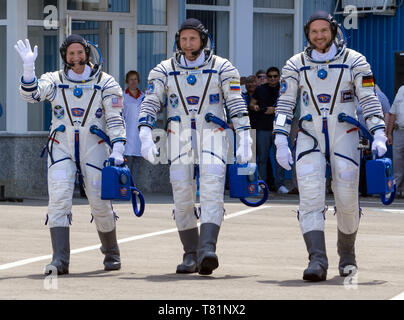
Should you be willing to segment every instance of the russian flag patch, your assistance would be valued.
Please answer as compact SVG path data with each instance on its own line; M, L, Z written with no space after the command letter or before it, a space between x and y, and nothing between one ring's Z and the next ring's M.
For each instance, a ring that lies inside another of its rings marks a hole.
M230 91L237 92L241 91L240 82L238 81L230 81Z

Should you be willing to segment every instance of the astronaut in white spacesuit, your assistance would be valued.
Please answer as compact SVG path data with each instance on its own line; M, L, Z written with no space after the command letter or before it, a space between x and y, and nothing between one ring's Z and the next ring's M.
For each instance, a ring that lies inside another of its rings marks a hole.
M45 273L49 273L56 267L58 274L67 274L69 270L70 251L69 236L69 226L72 220L72 199L76 177L83 184L91 208L91 212L101 241L101 252L105 255L104 270L118 270L121 266L119 249L116 237L116 217L110 201L101 200L101 171L105 160L112 157L117 165L122 164L126 133L123 119L121 114L122 106L122 90L113 77L102 71L102 59L99 50L80 36L74 34L66 38L60 48L60 53L65 66L63 70L43 74L38 80L35 75L35 62L37 55L37 45L32 52L29 40L19 41L15 47L23 61L23 75L21 79L20 92L23 99L31 103L47 100L52 104L52 122L46 150L48 154L48 185L49 201L47 219L49 224L53 251L53 260L46 268ZM112 153L106 142L90 131L91 126L96 126L107 134L113 146Z
M225 121L224 101L228 107L237 136L237 147L236 152L239 163L245 163L252 158L249 117L240 89L240 77L236 68L227 60L213 54L208 32L199 20L191 18L184 21L176 35L176 52L173 58L163 61L151 70L148 79L149 83L145 98L142 104L139 117L140 137L142 143L141 152L143 157L153 163L156 161L157 150L152 138L152 130L155 126L156 114L167 101L168 115L168 158L170 165L170 181L172 185L174 201L174 216L184 250L183 261L177 268L177 273L189 273L198 272L203 275L211 274L218 266L218 259L215 252L217 240L224 213L224 190L228 144L225 132L214 123L205 121L205 114L210 113ZM200 180L200 237L197 228L198 211L195 207L195 164L199 164Z
M356 118L355 96L362 108L368 129L375 138L371 149L381 157L386 151L383 114L382 109L375 92L372 71L364 56L357 52L347 48L336 20L326 12L319 11L312 15L307 22L304 29L308 44L304 51L287 60L282 72L280 95L277 105L274 124L275 142L277 147L276 160L288 171L293 163L287 140L296 103L298 89L301 90L300 132L298 134L295 161L300 199L298 218L309 255L309 264L303 275L303 280L314 281L326 280L328 265L324 236L326 171L331 170L332 185L335 201L338 230L337 250L339 255L339 274L346 277L357 265L355 257L355 241L360 219L358 192L360 155L358 130L354 126L346 122L339 122L338 117L340 113Z

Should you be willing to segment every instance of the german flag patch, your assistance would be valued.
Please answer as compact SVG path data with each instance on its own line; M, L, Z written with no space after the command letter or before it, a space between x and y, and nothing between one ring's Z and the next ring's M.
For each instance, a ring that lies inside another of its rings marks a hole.
M374 79L373 75L369 75L371 76L363 76L362 79L362 87L373 87L375 86Z

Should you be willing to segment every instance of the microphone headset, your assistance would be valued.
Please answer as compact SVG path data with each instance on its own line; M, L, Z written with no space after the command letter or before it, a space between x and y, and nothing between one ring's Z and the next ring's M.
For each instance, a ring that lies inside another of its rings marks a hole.
M182 54L184 54L180 46L180 35L181 31L188 29L192 29L198 31L200 35L202 43L201 47L197 50L190 53L194 56L198 56L207 45L209 37L208 31L204 26L199 20L194 18L191 18L184 21L175 36L175 45L177 50Z
M91 50L90 46L86 40L79 35L75 34L71 34L73 35L68 36L62 44L60 48L60 53L63 61L66 66L71 68L74 67L75 63L68 63L66 58L68 46L74 43L78 43L82 45L83 45L84 49L85 49L86 59L85 61L81 61L77 64L81 65L85 65L89 63L90 54Z

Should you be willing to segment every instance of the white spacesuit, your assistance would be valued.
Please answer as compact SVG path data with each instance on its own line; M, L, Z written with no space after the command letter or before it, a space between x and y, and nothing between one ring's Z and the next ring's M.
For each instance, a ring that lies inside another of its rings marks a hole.
M151 70L148 79L149 83L145 98L142 104L139 118L140 136L142 143L142 155L152 163L156 152L149 128L155 127L156 114L167 101L168 115L168 158L170 165L170 181L172 185L174 201L174 216L184 248L184 262L177 267L177 273L189 273L197 271L201 274L209 274L219 265L215 254L216 243L224 212L224 190L228 144L225 132L212 122L208 123L204 118L208 112L225 121L224 101L230 111L230 115L238 136L239 145L237 152L240 162L247 162L251 157L251 139L249 135L250 124L245 103L241 95L239 72L228 60L215 55L206 46L208 39L207 31L197 19L188 19L182 25L176 37L177 52L175 57L162 62ZM193 29L199 31L203 45L192 68L186 62L179 46L179 34L186 29ZM201 225L198 249L198 230L197 225L198 213L195 207L195 194L196 190L194 164L199 164L200 182L200 217Z
M310 263L304 274L304 279L314 281L325 280L328 266L328 261L326 256L324 236L326 169L330 167L332 176L332 189L334 193L338 228L338 252L340 256L339 270L342 277L348 274L343 270L348 266L356 266L354 247L355 237L359 226L360 212L358 196L360 154L358 130L352 125L338 120L338 114L343 113L356 118L355 96L362 107L368 130L376 136L372 149L377 151L380 156L386 151L382 108L375 93L372 72L364 56L354 50L348 49L343 41L337 37L338 25L329 13L319 12L311 17L304 28L309 45L308 29L313 21L321 19L329 22L334 40L328 53L322 55L311 46L307 47L304 52L297 54L287 61L282 71L280 95L277 105L274 124L275 142L277 146L277 161L288 170L293 162L286 139L289 134L298 92L300 88L300 130L298 134L295 160L300 199L298 218L310 257Z
M21 40L16 47L24 61L24 75L21 80L20 92L23 99L31 103L47 100L52 103L52 122L46 150L48 151L48 183L49 201L47 218L50 228L53 251L53 260L50 265L56 267L59 274L68 273L69 257L69 226L72 220L71 208L75 181L77 175L79 181L84 184L85 191L91 208L91 212L102 243L101 251L105 254L104 264L106 270L116 270L120 268L119 250L116 239L115 215L110 201L101 200L101 171L103 167L103 162L110 157L115 159L118 164L123 160L122 156L126 139L126 135L124 123L121 113L122 107L122 90L114 78L101 70L102 60L98 50L78 35L70 35L61 46L61 54L66 66L64 70L43 74L38 81L33 72L28 69L28 76L25 60L31 50L28 39L25 47ZM85 48L86 54L85 68L83 74L86 80L72 79L78 75L72 73L66 58L66 51L72 43L79 43ZM114 147L111 156L108 144L90 131L91 126L96 126L107 134Z

